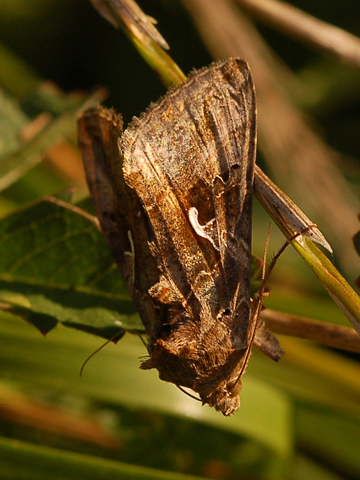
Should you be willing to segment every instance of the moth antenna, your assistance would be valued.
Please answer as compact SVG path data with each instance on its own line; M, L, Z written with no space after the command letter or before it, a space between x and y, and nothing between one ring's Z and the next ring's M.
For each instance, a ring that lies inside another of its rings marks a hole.
M118 337L124 333L122 332L118 332L118 333L108 340L97 349L91 354L89 355L82 365L80 371L79 376L81 377L85 367L89 360L93 357L106 346L111 342L115 340Z
M202 400L199 398L191 394L182 388L181 386L177 385L175 386L181 391L188 396L193 399L201 402Z
M255 293L251 310L250 317L255 318L249 344L245 356L245 360L242 367L235 384L239 381L245 370L251 353L251 349L255 339L256 332L259 322L265 286L274 267L278 259L294 239L313 228L317 228L317 224L313 224L303 229L302 231L295 234L286 240L282 246L274 256L271 261L269 266L266 270L266 261L270 237L271 227L271 223L270 221L265 247L261 282L257 292Z
M286 240L282 246L274 256L271 261L269 266L266 271L264 278L262 278L262 282L260 283L264 284L258 288L265 288L264 287L277 261L282 254L285 250L290 244L290 243L298 237L302 235L313 228L318 228L317 224L312 224L303 229L299 232L296 233L287 239Z
M262 302L265 285L267 279L266 270L266 261L269 243L270 238L271 226L271 222L270 222L266 241L265 245L263 262L262 273L262 277L260 285L257 292L255 293L253 301L251 308L250 317L255 318L255 322L254 320L249 344L245 354L245 358L242 367L235 383L236 384L240 379L243 374L248 363L251 352L252 346L254 342L256 332L259 321Z
M148 351L148 346L145 340L144 339L142 334L138 332L134 333L136 332L131 332L129 333L133 333L137 334L143 344Z

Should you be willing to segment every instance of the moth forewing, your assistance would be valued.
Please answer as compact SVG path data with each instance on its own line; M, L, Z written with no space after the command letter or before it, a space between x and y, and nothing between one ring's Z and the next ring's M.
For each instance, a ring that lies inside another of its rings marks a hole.
M251 227L253 177L256 147L256 110L254 85L246 62L236 59L214 63L210 68L192 73L185 84L169 93L129 126L122 138L123 169L125 181L136 193L144 209L153 233L152 248L159 262L159 269L162 273L160 284L151 290L154 302L167 303L168 309L162 321L164 327L160 337L149 348L151 355L144 368L156 367L162 379L197 391L204 403L208 403L226 414L232 414L240 402L233 395L233 386L242 358L247 350L250 307Z
M122 132L122 117L113 111L100 106L90 108L81 114L78 120L78 130L79 144L82 154L88 185L102 230L130 293L135 303L150 339L155 340L163 327L160 319L162 312L159 307L155 307L148 291L159 279L159 273L156 262L149 248L147 237L147 226L142 214L142 206L134 191L125 184L122 171L123 160L119 148Z
M114 128L117 118L101 107L87 112L79 119L79 138L89 185L102 228L139 311L147 333L149 357L142 365L143 369L158 368L160 379L191 389L200 395L201 401L230 416L238 408L242 374L247 363L252 342L256 343L257 319L251 312L250 296L252 192L256 149L256 106L254 85L248 65L240 59L228 59L191 74L187 82L171 91L130 124L123 134Z

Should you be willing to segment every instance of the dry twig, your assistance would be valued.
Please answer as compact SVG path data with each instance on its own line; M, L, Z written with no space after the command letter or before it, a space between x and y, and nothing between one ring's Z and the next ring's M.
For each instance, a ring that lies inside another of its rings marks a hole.
M261 318L265 321L267 325L273 332L297 337L317 342L324 345L354 352L360 352L360 337L354 329L348 327L336 325L311 319L281 312L268 309L265 309L261 314Z
M256 18L297 39L302 42L307 44L316 49L334 56L344 63L360 68L360 39L357 37L339 28L318 19L284 2L275 0L236 0L237 3L247 12Z

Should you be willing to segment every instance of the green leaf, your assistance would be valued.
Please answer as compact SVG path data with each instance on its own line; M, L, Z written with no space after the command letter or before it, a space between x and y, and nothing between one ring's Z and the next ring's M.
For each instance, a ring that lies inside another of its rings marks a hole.
M229 419L185 395L173 385L159 380L156 371L143 371L139 369L139 357L145 356L145 348L137 337L127 334L119 345L110 344L98 354L87 364L82 377L79 379L79 370L84 361L99 345L99 339L60 328L45 340L33 329L15 320L0 317L0 342L3 346L0 350L0 377L11 378L12 383L25 387L56 391L67 391L74 395L108 403L124 405L131 409L153 411L205 425L211 428L246 438L254 442L262 448L261 457L266 459L266 475L262 478L279 478L293 450L291 402L287 396L264 382L246 374L244 381L244 389L241 397L242 405L238 412Z
M360 478L360 472L359 437L360 425L360 420L355 420L353 417L345 415L334 415L334 411L322 408L316 410L304 405L297 409L296 420L296 427L299 437L299 444L305 448L311 450L313 455L319 458L325 458L329 464L334 466L336 470L341 472L354 478Z
M74 478L78 480L114 479L129 480L200 480L200 477L158 470L104 459L93 456L74 453L27 443L15 440L0 439L0 467L2 479L47 480L60 480Z
M0 44L0 64L7 67L0 70L0 83L7 88L7 94L0 89L0 190L3 190L20 178L41 161L47 150L60 139L75 133L76 129L76 121L79 111L94 103L104 100L105 90L99 90L92 95L85 95L78 92L74 94L65 94L54 85L43 81L20 59L13 53ZM39 130L28 140L23 139L24 128L30 125L33 120L42 116L41 127L37 126L34 131ZM16 98L21 98L21 104Z
M19 148L22 142L21 141L20 132L28 122L29 118L25 115L14 100L4 92L0 90L0 167L2 159ZM0 177L2 172L0 168Z
M279 339L285 353L280 362L276 364L270 361L263 361L262 355L255 351L251 358L247 371L259 379L266 379L270 383L286 392L298 402L303 402L319 407L330 408L351 415L360 420L360 369L357 363L336 353L300 340L287 337L283 337Z
M76 207L66 208L47 199L19 211L0 221L0 308L28 321L45 334L52 330L59 323L109 339L126 330L134 331L143 331L143 326L103 237L90 218L79 214ZM252 268L256 283L261 272L262 262L254 257L252 263ZM78 206L92 212L92 206L89 199Z
M293 466L291 470L291 474L286 477L290 480L302 480L306 479L317 480L341 480L344 478L337 475L330 469L325 468L320 464L301 455L298 455L295 460Z
M0 125L7 122L8 128L1 131L0 143L8 145L7 149L1 157L0 166L0 190L3 190L16 181L28 171L40 162L46 151L60 139L74 132L76 127L76 119L80 111L87 106L102 99L102 94L95 94L92 98L84 100L63 113L59 117L52 119L50 115L48 124L36 135L28 142L20 141L21 135L21 128L18 128L24 126L23 122L13 120L16 114L10 115L9 112L10 108L5 104L5 100L0 98ZM69 101L66 101L66 97L62 95L63 107L68 106ZM21 118L21 111L19 110L16 115ZM13 137L18 141L10 141ZM73 98L70 103L74 103Z
M59 323L96 334L109 339L123 330L143 330L133 305L103 237L92 222L77 213L48 201L43 201L24 209L0 221L0 296L1 308L26 319L45 334Z
M12 51L0 43L0 63L2 67L0 70L0 83L7 91L18 98L21 98L34 88L40 80L40 78L34 70L25 62Z

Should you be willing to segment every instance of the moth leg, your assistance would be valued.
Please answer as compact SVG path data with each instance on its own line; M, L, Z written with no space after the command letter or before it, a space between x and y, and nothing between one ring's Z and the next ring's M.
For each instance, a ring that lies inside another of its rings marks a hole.
M279 361L283 353L284 353L277 339L266 327L263 321L258 317L258 325L257 323L253 343L259 350L275 361ZM270 232L270 226L266 245L264 259L264 268L261 283L258 292L262 300L265 285L278 259L290 243L299 236L312 228L316 227L316 225L310 225L301 231L295 234L287 240L273 258L269 266L265 272L266 257Z

